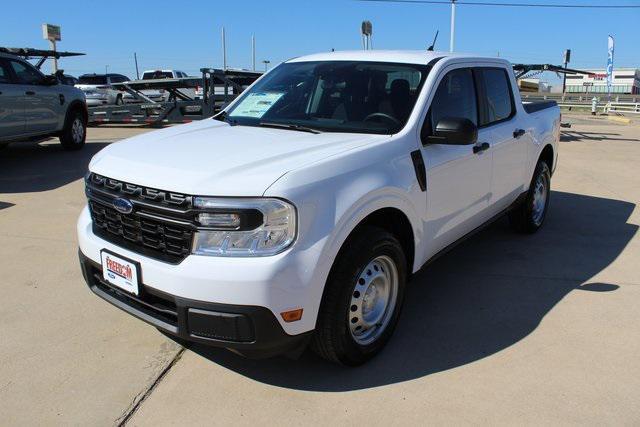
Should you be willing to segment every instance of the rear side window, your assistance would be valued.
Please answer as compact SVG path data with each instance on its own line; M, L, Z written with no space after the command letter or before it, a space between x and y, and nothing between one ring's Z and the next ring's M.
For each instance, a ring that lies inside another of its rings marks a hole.
M78 79L80 84L93 85L103 85L107 84L107 81L106 76L82 76Z
M440 83L437 90L431 105L430 112L430 121L431 129L434 129L440 119L447 117L454 118L466 118L478 125L478 118L476 94L473 76L471 69L458 69L447 73Z
M170 72L165 72L161 71L157 70L159 71L149 72L145 72L142 79L145 80L161 79L168 78L173 78L173 74Z
M130 80L127 77L123 76L111 76L110 79L111 83L120 83L125 82Z
M482 86L484 94L484 102L480 117L480 125L485 126L508 119L514 114L514 106L510 83L506 70L500 69L484 69L480 68L478 71L479 84Z

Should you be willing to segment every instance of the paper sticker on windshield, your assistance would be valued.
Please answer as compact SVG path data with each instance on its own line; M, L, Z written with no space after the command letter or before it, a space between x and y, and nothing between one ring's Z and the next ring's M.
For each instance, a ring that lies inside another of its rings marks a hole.
M233 116L238 116L260 118L283 96L284 92L260 92L258 93L252 93L245 97L233 111Z

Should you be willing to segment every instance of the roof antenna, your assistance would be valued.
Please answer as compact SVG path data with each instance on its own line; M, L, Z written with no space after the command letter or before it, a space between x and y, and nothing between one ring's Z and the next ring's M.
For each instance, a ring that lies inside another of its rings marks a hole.
M428 47L427 51L434 51L435 43L436 43L439 32L439 30L437 30L432 44Z

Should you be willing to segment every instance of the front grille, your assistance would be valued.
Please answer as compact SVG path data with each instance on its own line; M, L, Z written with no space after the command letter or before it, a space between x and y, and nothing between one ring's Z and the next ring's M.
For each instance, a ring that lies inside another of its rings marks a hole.
M152 258L172 263L178 263L190 254L195 226L192 221L193 214L190 210L191 198L186 196L180 199L170 199L170 193L151 190L137 186L130 186L138 190L129 194L122 190L127 184L109 179L112 188L96 186L92 175L87 180L87 192L94 233L104 239L117 245ZM112 206L114 200L125 196L135 206L130 213L121 213ZM170 208L167 206L186 206L188 209ZM155 195L156 200L151 196L145 196L149 194Z

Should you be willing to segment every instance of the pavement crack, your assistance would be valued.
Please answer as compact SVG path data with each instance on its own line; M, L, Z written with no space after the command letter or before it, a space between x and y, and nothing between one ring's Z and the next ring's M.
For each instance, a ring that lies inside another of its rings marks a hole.
M171 369L181 358L186 348L182 347L167 365L159 374L150 386L143 390L135 396L127 409L113 423L119 427L125 426L129 420L136 412L141 405L151 394Z

